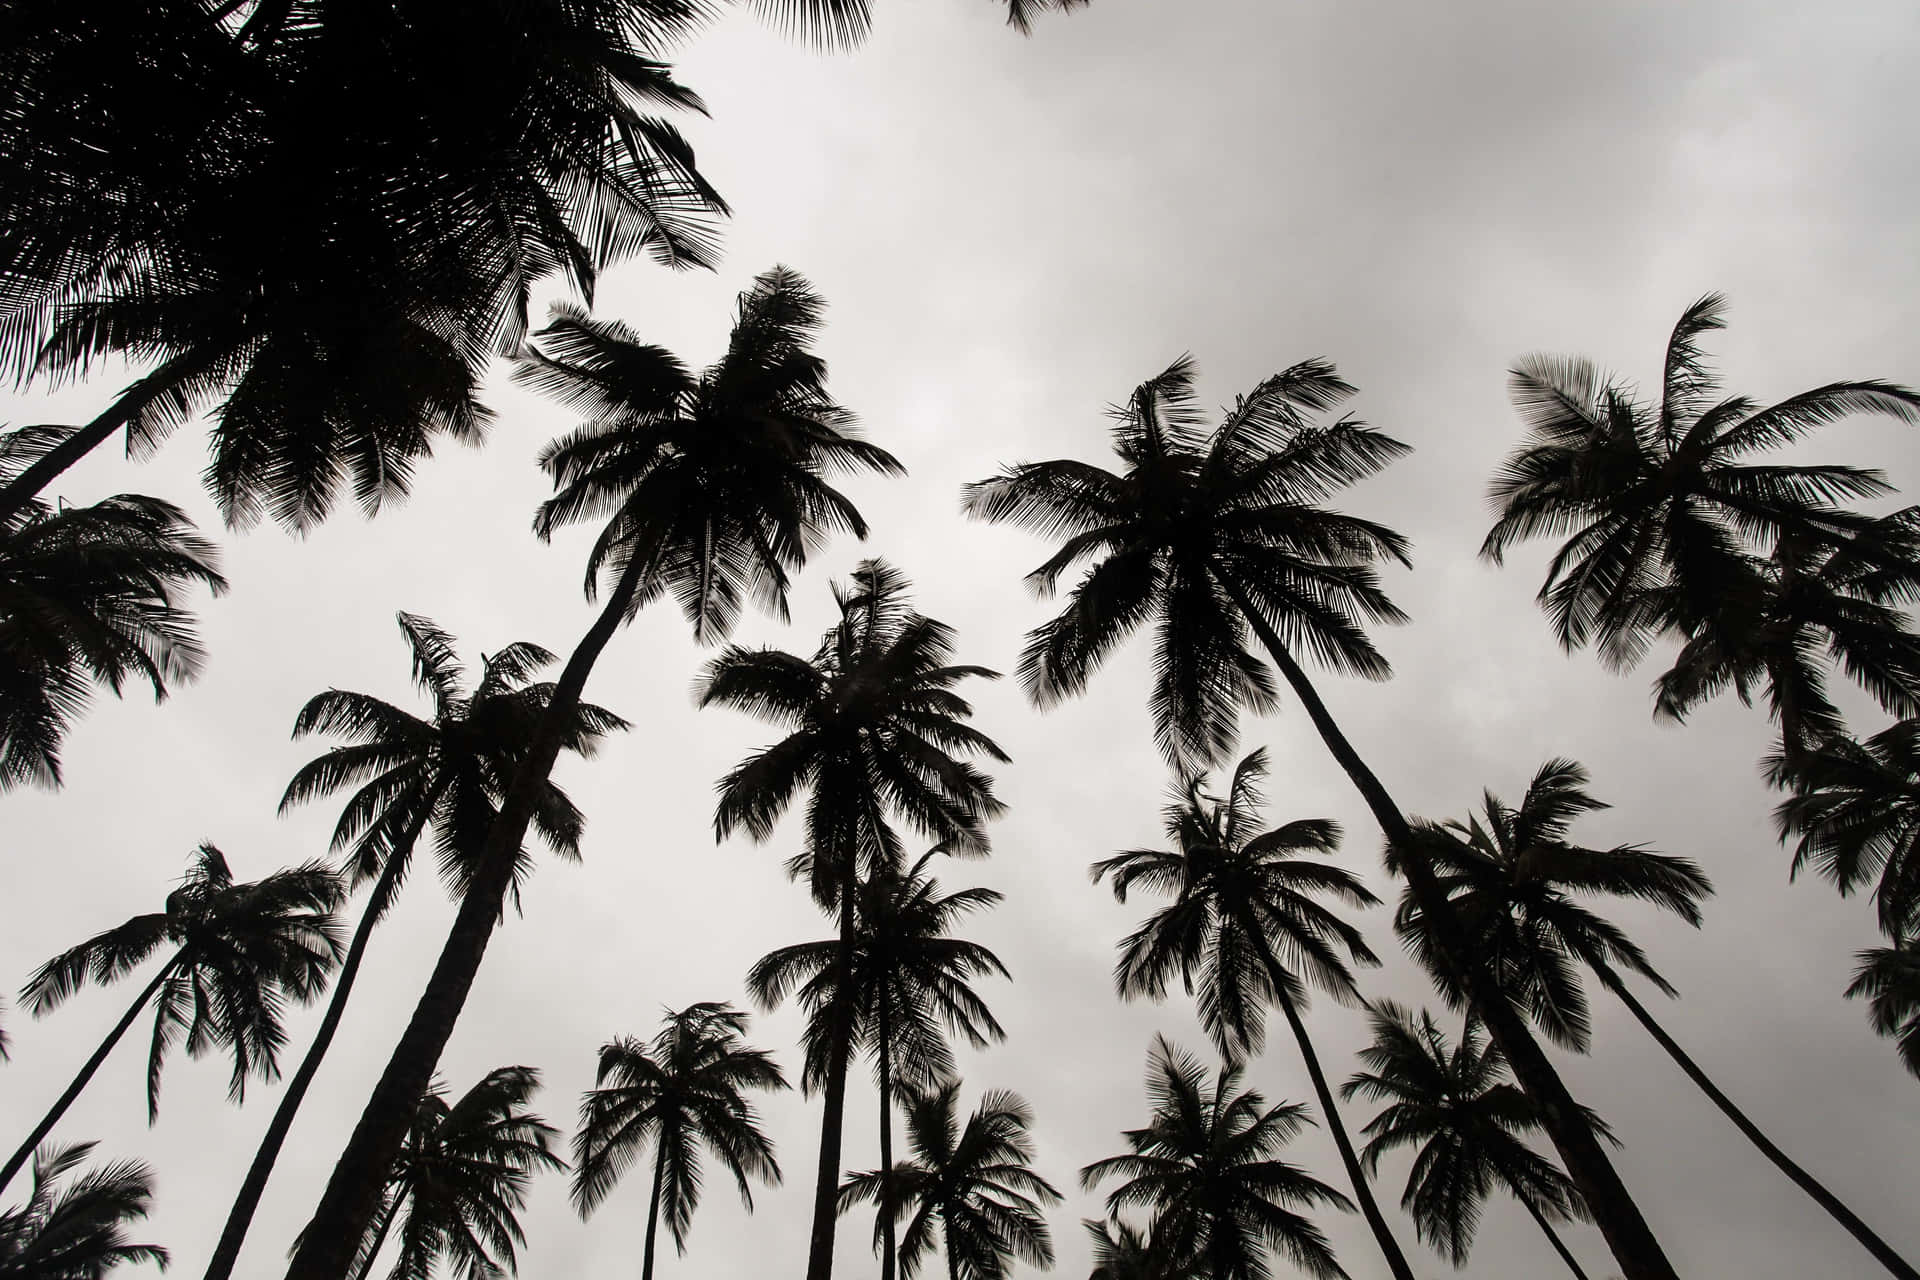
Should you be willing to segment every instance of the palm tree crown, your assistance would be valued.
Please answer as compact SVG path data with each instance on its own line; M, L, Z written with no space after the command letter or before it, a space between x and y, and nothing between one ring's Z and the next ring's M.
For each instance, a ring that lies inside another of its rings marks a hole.
M1790 761L1784 751L1768 759L1769 779L1792 792L1774 811L1774 822L1783 842L1797 837L1792 864L1794 875L1811 865L1846 895L1862 887L1871 889L1882 929L1895 938L1911 933L1920 925L1920 719L1909 718L1859 742L1837 734Z
M1894 1038L1902 1061L1910 1073L1920 1078L1920 945L1908 939L1894 946L1864 950L1857 956L1858 968L1846 994L1852 998L1864 998L1870 1001L1871 1022L1878 1035Z
M1081 1220L1092 1241L1093 1265L1089 1280L1202 1280L1205 1272L1193 1260L1174 1257L1164 1242L1116 1217L1102 1221Z
M59 1180L82 1164L96 1144L83 1143L70 1146L44 1148L34 1156L32 1190L27 1203L17 1209L0 1211L0 1278L7 1280L97 1280L121 1264L152 1262L164 1270L169 1253L158 1245L130 1243L126 1229L147 1216L152 1198L152 1174L143 1163L122 1161L83 1173L78 1180L62 1187Z

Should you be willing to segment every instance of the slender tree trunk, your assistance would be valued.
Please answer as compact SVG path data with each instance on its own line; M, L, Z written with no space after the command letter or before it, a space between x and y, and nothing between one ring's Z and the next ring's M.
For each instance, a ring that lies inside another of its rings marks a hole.
M1664 1030L1634 996L1617 973L1604 967L1597 972L1603 983L1619 997L1647 1031L1744 1136L1783 1173L1857 1240L1889 1273L1903 1280L1920 1280L1920 1274L1823 1185L1776 1146L1712 1081Z
M338 1029L372 933L397 892L399 874L430 813L431 805L423 805L401 848L391 851L367 902L335 981L328 1007L300 1067L288 1083L232 1207L203 1280L229 1280L253 1218L298 1111Z
M833 1018L827 1080L824 1085L822 1133L816 1177L816 1192L810 1238L807 1280L830 1280L838 1212L838 1188L842 1170L841 1152L846 1083L853 1025L853 1008L847 996L855 927L854 887L849 883L841 888L840 950L841 980Z
M394 1220L398 1215L401 1199L401 1195L397 1194L379 1215L379 1223L363 1260L355 1273L354 1280L366 1280L371 1274Z
M1676 1273L1568 1090L1517 1012L1475 956L1425 856L1418 849L1402 811L1343 734L1313 686L1277 634L1234 583L1223 584L1300 701L1329 750L1361 794L1399 858L1412 893L1434 932L1439 948L1525 1090L1539 1106L1546 1129L1621 1268L1626 1280L1679 1280Z
M287 1272L288 1280L342 1280L352 1263L352 1243L360 1238L377 1207L382 1184L462 1010L502 910L517 859L539 799L561 749L565 727L575 711L594 664L621 625L628 604L645 576L646 559L633 558L596 620L568 660L482 850L474 879L462 902L431 977L337 1164Z
M1278 1004L1294 1035L1320 1105L1321 1112L1337 1147L1363 1216L1374 1234L1395 1280L1415 1280L1414 1274L1377 1204L1341 1118L1307 1031L1292 1000L1287 996L1282 971L1263 938L1262 955Z
M1589 1280L1578 1261L1553 1229L1550 1223L1531 1200L1523 1196L1518 1198L1537 1224L1557 1253L1570 1269L1576 1280Z
M652 1280L657 1234L658 1219L665 1160L665 1144L663 1135L656 1135L658 1138L647 1225L644 1244L642 1280Z
M124 1014L21 1146L0 1171L0 1191L30 1161L36 1149L87 1085L114 1047L179 963L177 953L159 971Z
M960 1273L958 1260L951 1238L950 1225L943 1214L942 1228L945 1250L948 1267L949 1280L960 1280Z
M877 1047L879 1056L878 1089L880 1100L880 1167L882 1175L879 1198L882 1240L881 1280L894 1280L896 1263L896 1234L892 1200L891 1170L893 1166L891 1122L892 1116L892 1090L890 1029L886 993L881 991L877 1004Z

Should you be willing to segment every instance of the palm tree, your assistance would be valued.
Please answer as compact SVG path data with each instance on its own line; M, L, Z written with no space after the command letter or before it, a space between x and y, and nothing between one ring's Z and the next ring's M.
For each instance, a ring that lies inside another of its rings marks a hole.
M1442 883L1458 918L1465 921L1518 1006L1557 1042L1582 1052L1588 1048L1590 1021L1577 967L1583 965L1626 1006L1640 1024L1748 1140L1890 1271L1903 1280L1920 1280L1918 1273L1824 1186L1779 1149L1709 1078L1630 991L1622 971L1637 973L1670 996L1677 994L1625 932L1575 901L1575 895L1603 894L1632 899L1660 908L1697 927L1701 918L1699 904L1712 890L1709 880L1694 862L1629 844L1596 850L1571 843L1570 825L1580 815L1609 807L1587 792L1588 772L1576 762L1557 758L1542 765L1517 809L1487 793L1483 815L1430 834L1429 854L1442 868ZM1408 897L1397 921L1422 963L1434 964L1423 907ZM1441 991L1458 1004L1462 993L1448 978L1436 977Z
M1003 1280L1014 1257L1041 1268L1052 1267L1053 1253L1043 1207L1061 1202L1060 1192L1030 1168L1034 1155L1031 1108L1017 1095L1000 1089L987 1092L961 1129L957 1109L959 1082L950 1080L926 1091L908 1090L904 1100L911 1160L850 1177L840 1191L840 1209L868 1201L909 1220L900 1242L901 1273L911 1278L933 1247L936 1222L944 1240L949 1280Z
M1871 884L1881 928L1892 937L1906 936L1920 923L1920 719L1909 718L1861 741L1835 734L1791 761L1783 751L1767 760L1769 781L1792 792L1774 811L1774 823L1783 842L1798 836L1791 869L1795 875L1810 865L1835 884L1843 896Z
M1415 835L1401 809L1334 720L1295 655L1301 651L1337 671L1381 680L1391 669L1366 635L1366 624L1404 618L1379 587L1377 568L1383 561L1406 563L1405 539L1381 525L1332 511L1323 502L1407 452L1406 446L1348 416L1316 422L1355 391L1327 362L1312 359L1275 375L1238 400L1217 429L1205 433L1194 391L1195 366L1185 357L1113 409L1113 444L1125 470L1116 472L1071 459L1021 464L966 488L964 509L985 520L1016 523L1065 542L1027 580L1039 595L1052 596L1063 574L1083 560L1091 561L1060 614L1031 633L1019 671L1030 695L1043 708L1084 690L1094 670L1117 645L1151 618L1158 634L1151 708L1161 751L1181 774L1190 774L1225 759L1234 745L1239 712L1268 710L1276 693L1268 667L1244 648L1249 629L1302 705L1329 751L1364 799L1391 847L1411 851ZM1471 950L1424 859L1409 853L1399 861L1413 891L1431 909L1444 954L1528 1093L1541 1105L1549 1132L1629 1280L1677 1280L1671 1265L1554 1067Z
M51 959L32 975L21 996L35 1017L45 1016L90 983L109 984L129 974L155 952L171 944L173 951L0 1173L0 1189L23 1167L131 1025L151 1003L155 1024L148 1061L147 1096L149 1120L156 1114L161 1072L169 1048L182 1040L193 1058L219 1045L232 1054L230 1097L241 1101L248 1076L277 1076L277 1055L286 1038L280 1021L288 996L304 1005L318 996L342 953L332 912L342 898L339 882L325 867L314 862L249 883L235 883L223 853L209 843L199 846L179 887L168 894L162 911L139 915Z
M437 1083L422 1096L403 1148L380 1189L381 1206L356 1255L355 1280L370 1276L388 1234L398 1225L399 1250L389 1280L427 1280L444 1259L475 1280L515 1272L515 1247L525 1243L517 1218L534 1173L567 1167L549 1148L556 1131L525 1107L539 1087L539 1072L517 1065L492 1071L450 1105Z
M856 568L851 587L835 590L841 616L811 659L780 651L730 648L710 664L697 691L700 706L723 705L748 711L788 728L788 736L748 757L721 781L714 825L718 839L742 828L757 841L769 838L781 814L801 791L810 789L805 846L788 870L808 879L817 903L839 914L837 970L851 975L857 943L857 883L893 872L901 858L889 811L954 854L985 853L984 821L1001 811L989 778L965 757L1008 758L991 739L967 723L972 708L952 690L965 679L996 676L985 668L952 663L952 629L910 609L907 579L883 561L869 559ZM852 984L834 978L823 1063L811 1058L802 1082L817 1081L823 1097L823 1132L817 1174L807 1280L826 1280L831 1270L847 1067L859 1025Z
M1881 414L1920 423L1920 394L1879 381L1829 383L1761 409L1744 397L1717 399L1721 383L1700 349L1703 335L1725 327L1723 297L1711 293L1690 306L1673 329L1666 351L1658 405L1642 404L1625 384L1581 358L1531 356L1515 364L1509 389L1529 434L1496 473L1489 492L1498 518L1483 543L1482 555L1499 564L1512 544L1537 536L1568 535L1549 568L1538 598L1568 651L1596 642L1603 660L1620 669L1634 664L1657 636L1675 631L1689 639L1730 600L1747 605L1766 592L1765 574L1750 547L1769 552L1783 539L1819 543L1864 532L1871 523L1833 504L1890 493L1881 472L1841 466L1760 465L1747 459L1806 437L1812 430L1857 413Z
M94 1149L93 1142L61 1147L52 1145L36 1152L33 1164L33 1188L28 1202L19 1209L0 1211L0 1280L97 1280L120 1264L152 1262L165 1269L169 1253L158 1245L129 1243L128 1226L147 1217L152 1197L152 1174L144 1164L127 1160L89 1171L67 1187L56 1186L62 1177L80 1166Z
M821 321L823 303L798 275L775 268L742 295L727 353L697 377L659 348L642 345L624 328L563 308L519 372L584 415L588 424L550 447L544 459L560 490L541 509L535 526L542 533L593 515L608 519L590 557L588 586L595 589L602 568L613 580L601 612L567 660L474 864L475 871L428 986L337 1164L288 1280L342 1280L351 1261L345 1251L372 1218L380 1176L392 1159L457 1020L502 909L524 841L594 665L624 621L663 592L678 600L702 642L724 635L749 595L780 612L789 578L830 530L867 531L857 509L826 480L835 471L858 469L899 472L891 454L853 438L851 416L826 394L824 363L806 348Z
M0 792L29 781L56 788L61 782L60 746L73 722L84 712L94 683L119 694L128 681L146 682L160 701L173 685L195 678L206 657L196 634L196 620L183 601L184 589L200 583L217 595L225 590L215 550L177 508L156 498L124 493L85 507L53 509L36 502L0 524ZM0 436L0 479L38 447L28 430Z
M533 682L533 674L556 659L535 644L515 643L484 659L479 679L470 689L452 637L427 619L402 612L397 619L411 651L414 683L434 703L427 719L370 695L335 689L316 695L302 709L293 728L296 739L315 733L338 735L348 741L305 765L289 784L280 809L356 786L334 831L332 849L346 858L343 874L354 887L371 880L373 886L340 969L327 1010L296 1073L288 1084L233 1205L206 1272L206 1280L228 1280L293 1121L338 1029L374 929L386 915L404 882L418 838L431 826L443 875L457 898L474 876L473 856L480 849L553 689ZM547 781L531 825L555 853L577 861L584 820L561 789ZM601 737L628 725L597 705L577 703L564 747L586 757L594 754Z
M1345 1277L1324 1235L1300 1209L1323 1205L1353 1211L1346 1197L1296 1166L1275 1157L1311 1121L1303 1105L1282 1103L1269 1108L1257 1090L1238 1091L1242 1071L1236 1063L1224 1063L1209 1088L1207 1069L1162 1037L1156 1037L1148 1060L1147 1093L1154 1110L1148 1126L1124 1133L1131 1152L1093 1162L1081 1171L1082 1187L1090 1190L1110 1176L1125 1180L1106 1199L1110 1214L1137 1207L1152 1212L1151 1237L1175 1257L1193 1257L1210 1280L1267 1280L1270 1252L1283 1253L1294 1266L1316 1277Z
M1901 1059L1909 1072L1920 1078L1920 946L1910 939L1898 942L1894 947L1867 949L1857 955L1858 969L1846 993L1849 998L1869 999L1873 1027L1879 1035L1895 1038Z
M1204 1273L1193 1260L1173 1257L1168 1248L1150 1233L1143 1232L1115 1216L1104 1221L1082 1219L1082 1224L1093 1240L1093 1267L1089 1280L1202 1280Z
M805 1088L823 1088L832 1066L837 1014L844 1004L853 1010L849 1054L864 1047L873 1059L880 1103L880 1168L893 1168L892 1128L895 1088L924 1091L951 1077L954 1061L945 1033L962 1035L977 1049L1005 1038L1003 1029L970 984L977 976L1010 976L996 955L985 946L949 936L952 926L965 915L997 905L1000 893L977 887L943 895L925 867L942 849L937 847L903 871L882 870L856 887L855 944L844 969L838 937L782 948L760 959L747 980L755 1000L769 1010L796 991L807 1012ZM882 1280L894 1280L897 1214L881 1202L874 1235L881 1254Z
M655 1148L641 1280L652 1280L657 1226L663 1201L675 1246L681 1254L701 1192L700 1148L710 1149L733 1176L744 1204L753 1207L749 1175L776 1186L782 1175L747 1090L785 1090L789 1083L767 1052L744 1045L747 1015L727 1004L706 1002L667 1014L664 1027L650 1044L628 1037L601 1046L595 1089L583 1096L574 1146L573 1201L583 1219L591 1214L650 1142Z
M1403 1148L1417 1148L1401 1204L1411 1214L1422 1238L1458 1268L1466 1263L1487 1197L1497 1187L1521 1202L1576 1278L1587 1280L1584 1271L1550 1224L1587 1214L1575 1186L1561 1170L1528 1147L1526 1138L1540 1129L1538 1110L1524 1093L1506 1080L1504 1059L1470 1018L1457 1044L1451 1046L1429 1012L1422 1010L1417 1020L1402 1006L1382 1000L1371 1008L1372 1043L1358 1055L1365 1069L1342 1086L1342 1096L1388 1103L1366 1126L1365 1160L1371 1173L1385 1154Z
M1412 1280L1413 1272L1376 1203L1301 1015L1314 985L1346 1001L1359 1000L1350 964L1379 965L1357 929L1317 899L1326 895L1354 907L1377 905L1379 900L1350 873L1312 856L1337 852L1340 828L1326 819L1299 820L1268 831L1259 831L1266 754L1258 749L1237 764L1224 799L1206 795L1203 775L1188 778L1164 813L1171 850L1133 850L1093 864L1096 884L1110 875L1119 902L1136 883L1174 898L1123 941L1114 979L1122 996L1162 999L1175 975L1196 998L1201 1019L1223 1059L1239 1060L1263 1047L1265 1009L1269 1003L1281 1009L1296 1042L1360 1208L1395 1277Z

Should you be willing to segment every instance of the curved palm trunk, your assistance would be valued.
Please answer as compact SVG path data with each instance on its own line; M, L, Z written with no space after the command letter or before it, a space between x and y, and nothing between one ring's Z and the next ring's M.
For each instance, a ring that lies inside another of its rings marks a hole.
M1567 1265L1577 1280L1588 1280L1587 1276L1580 1266L1577 1260L1554 1230L1548 1221L1531 1200L1525 1197L1518 1197L1522 1203L1560 1257Z
M576 709L593 666L621 625L627 606L644 578L645 558L632 559L598 618L571 654L481 852L478 867L428 983L336 1166L287 1272L288 1280L343 1280L353 1262L353 1246L378 1208L381 1187L458 1019L500 917L517 858L540 795L560 752L565 727Z
M657 1142L657 1149L644 1244L642 1280L652 1280L657 1234L658 1219L665 1160L665 1144L663 1140Z
M838 1190L842 1167L841 1152L846 1082L853 1027L853 1008L844 995L836 1001L827 1078L824 1085L822 1133L816 1179L816 1193L810 1237L807 1280L830 1280L838 1212ZM851 884L841 889L840 958L843 974L849 971L855 931L854 896ZM838 986L843 994L848 988L844 979Z
M1414 846L1411 828L1388 792L1347 740L1309 680L1276 633L1235 584L1223 584L1307 712L1328 749L1361 794L1389 842L1398 850L1408 885L1433 928L1439 946L1519 1081L1540 1109L1545 1127L1623 1272L1625 1280L1679 1280L1676 1273L1567 1088L1521 1018L1474 956L1429 864Z
M1292 1000L1288 997L1280 968L1263 938L1262 957L1279 1006L1292 1030L1320 1105L1320 1110L1333 1137L1362 1213L1376 1239L1395 1280L1415 1280L1414 1274L1377 1204L1337 1109L1335 1101L1307 1031Z
M1903 1280L1920 1280L1920 1274L1823 1185L1776 1146L1710 1079L1653 1018L1610 968L1596 970L1602 982L1626 1005L1646 1030L1743 1135L1784 1174L1855 1238L1889 1273Z
M882 1239L881 1280L894 1280L896 1263L896 1232L891 1200L892 1141L891 1122L892 1091L890 1027L887 1002L883 991L877 1007L877 1049L879 1056L878 1082L880 1099L880 1167L882 1174L879 1198Z
M203 1280L229 1280L252 1220L297 1113L340 1024L372 932L389 907L396 892L404 858L402 849L392 851L371 893L337 977L325 1015L297 1072L289 1081L230 1211ZM431 806L424 806L407 835L404 849L410 850L424 826Z
M178 955L166 963L132 1004L21 1146L0 1170L0 1191L30 1161L35 1150L51 1131L65 1112L81 1093L115 1046L180 962Z

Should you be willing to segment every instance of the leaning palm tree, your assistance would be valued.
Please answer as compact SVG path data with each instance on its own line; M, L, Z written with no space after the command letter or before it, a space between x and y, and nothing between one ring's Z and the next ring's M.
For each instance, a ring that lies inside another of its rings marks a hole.
M601 1047L595 1088L583 1097L574 1145L573 1203L584 1219L595 1210L649 1143L655 1148L641 1276L652 1280L657 1228L663 1202L676 1249L682 1254L701 1190L701 1147L711 1150L733 1176L745 1207L753 1208L749 1176L777 1186L782 1174L747 1091L787 1089L786 1078L767 1052L744 1044L747 1015L725 1003L704 1002L667 1014L664 1026L650 1044L628 1036Z
M908 1091L904 1101L911 1160L850 1177L840 1191L841 1210L861 1202L876 1203L884 1214L908 1218L900 1243L900 1271L910 1279L934 1247L936 1225L943 1237L949 1280L1003 1280L1014 1257L1036 1267L1051 1268L1054 1254L1043 1208L1061 1202L1060 1192L1030 1168L1034 1153L1031 1110L1019 1096L1003 1089L986 1092L962 1129L957 1113L959 1082L950 1080L926 1091Z
M1192 1259L1178 1257L1159 1239L1116 1217L1102 1221L1082 1219L1082 1224L1092 1240L1093 1265L1089 1280L1203 1280L1205 1273Z
M1132 850L1093 865L1095 883L1109 877L1120 902L1136 884L1174 898L1123 941L1114 979L1122 996L1162 999L1175 976L1195 995L1200 1017L1223 1059L1239 1060L1263 1047L1267 1005L1280 1009L1294 1037L1358 1204L1394 1276L1412 1280L1413 1272L1377 1205L1301 1015L1315 985L1346 1001L1358 1001L1351 964L1379 965L1357 929L1319 899L1327 896L1354 908L1379 904L1354 875L1317 858L1337 852L1340 828L1328 820L1307 819L1260 831L1265 752L1257 749L1237 764L1224 798L1207 795L1203 775L1188 778L1164 813L1170 850Z
M986 852L985 821L1000 811L989 777L966 760L973 755L1006 760L996 743L968 723L972 709L953 689L969 677L993 678L988 669L952 663L953 631L909 607L907 579L882 560L858 565L848 588L835 588L840 617L811 659L776 650L729 649L709 665L698 690L699 705L736 706L788 728L788 736L750 756L721 780L714 830L722 838L739 828L764 841L798 793L810 791L805 846L788 870L807 879L818 904L839 914L837 975L851 975L857 949L858 883L895 873L901 856L890 813L956 855ZM815 1080L823 1098L822 1132L807 1280L827 1280L832 1262L846 1074L859 1026L853 983L833 977L822 1061L811 1058L802 1085Z
M596 515L607 520L589 558L588 594L597 590L603 569L612 581L599 616L569 656L474 863L473 876L433 975L331 1177L289 1280L340 1280L349 1263L345 1250L373 1215L378 1178L397 1150L414 1104L425 1089L479 969L555 761L567 743L589 674L617 631L643 605L667 593L680 604L702 643L725 635L748 596L782 612L788 579L829 531L864 535L867 526L852 503L827 482L832 473L849 470L900 471L891 454L853 438L851 415L827 395L825 363L808 350L824 304L799 276L782 268L766 273L742 296L728 351L697 377L660 348L640 344L625 328L563 308L519 370L524 378L583 414L587 424L549 448L544 460L560 491L540 509L536 528L545 533Z
M422 1096L401 1152L380 1189L380 1212L359 1244L354 1280L370 1277L387 1236L397 1227L398 1252L388 1280L427 1280L444 1260L473 1280L515 1272L515 1247L525 1243L517 1218L534 1173L567 1167L549 1148L556 1131L525 1108L539 1086L539 1071L518 1065L492 1071L450 1105L437 1083Z
M1457 1044L1451 1046L1429 1012L1422 1010L1418 1018L1389 1000L1371 1007L1372 1042L1358 1054L1365 1069L1342 1086L1342 1096L1388 1103L1366 1126L1365 1161L1372 1172L1385 1154L1404 1148L1417 1148L1402 1201L1423 1238L1457 1268L1465 1265L1488 1196L1497 1188L1518 1199L1578 1280L1586 1275L1551 1223L1587 1215L1576 1188L1561 1170L1527 1146L1526 1138L1540 1129L1538 1110L1524 1093L1505 1080L1505 1061L1470 1018Z
M925 867L941 849L937 847L902 871L883 871L856 887L855 945L844 968L838 937L781 948L762 958L749 973L749 990L763 1007L772 1008L794 992L807 1012L805 1086L812 1090L823 1087L831 1066L837 1017L843 1001L854 1010L850 1053L864 1048L873 1060L879 1097L880 1168L893 1168L893 1112L896 1090L925 1091L950 1077L954 1064L947 1035L963 1035L975 1049L1003 1039L1005 1032L970 983L979 976L1010 976L996 955L983 945L950 936L951 927L963 916L999 903L999 892L977 887L943 895ZM895 1231L898 1216L885 1201L879 1203L875 1237L881 1253L881 1280L893 1279L897 1254Z
M301 1104L336 1034L373 932L397 898L419 838L431 827L442 874L457 898L474 876L473 856L479 851L552 692L552 684L534 683L533 674L556 659L532 643L515 643L484 659L479 677L470 687L451 636L424 618L402 612L397 619L411 651L414 683L433 702L432 715L424 718L371 695L335 689L314 696L295 721L294 737L324 732L348 741L305 765L288 785L280 809L351 787L355 788L332 834L333 850L345 858L344 875L351 885L373 883L325 1012L299 1068L289 1081L232 1206L204 1280L228 1280L257 1208ZM549 780L535 809L532 827L561 857L577 860L584 820L564 793ZM564 745L581 756L593 755L602 736L627 727L625 721L593 704L578 703Z
M1209 1280L1268 1280L1271 1253L1280 1252L1295 1267L1315 1277L1345 1277L1323 1232L1300 1210L1326 1205L1351 1212L1353 1206L1343 1195L1277 1155L1311 1121L1303 1105L1282 1103L1269 1108L1259 1092L1239 1089L1241 1069L1226 1062L1210 1084L1203 1064L1157 1036L1148 1059L1147 1092L1154 1111L1148 1126L1124 1133L1131 1152L1094 1162L1081 1171L1082 1187L1090 1190L1110 1176L1124 1180L1106 1198L1110 1214L1135 1207L1152 1213L1151 1236L1175 1257L1192 1257Z
M1790 761L1783 751L1767 760L1768 780L1792 793L1774 810L1774 823L1783 842L1797 837L1792 864L1794 875L1811 865L1844 895L1870 887L1882 930L1896 938L1920 928L1920 719L1905 719L1862 741L1835 734Z
M226 589L213 544L198 536L182 511L156 498L124 493L84 507L55 509L36 502L0 524L0 792L29 781L56 788L61 782L60 746L74 721L84 712L95 684L119 694L129 681L149 684L157 700L166 698L170 687L194 679L206 658L183 596L191 585L206 585L216 596ZM0 479L16 468L21 454L34 452L29 430L0 437Z
M96 1145L83 1143L65 1147L49 1146L34 1154L32 1191L26 1204L15 1210L0 1210L0 1280L98 1280L119 1265L152 1262L164 1270L169 1258L166 1250L156 1245L129 1242L127 1228L148 1216L154 1177L144 1164L127 1160L89 1171L65 1187L58 1185L62 1177L79 1167Z
M1909 939L1890 947L1868 949L1858 953L1856 974L1846 993L1849 998L1864 998L1870 1001L1872 1026L1879 1035L1894 1038L1902 1061L1910 1073L1920 1078L1920 945Z
M1051 596L1075 564L1091 561L1060 614L1031 633L1019 671L1033 700L1044 708L1084 690L1094 671L1124 639L1151 620L1158 640L1150 705L1161 751L1182 774L1223 761L1233 748L1239 712L1271 708L1276 692L1268 666L1246 651L1249 631L1280 673L1394 848L1411 849L1415 839L1407 817L1334 720L1299 661L1301 654L1338 672L1383 680L1390 668L1367 635L1366 625L1404 618L1378 585L1382 562L1406 563L1406 541L1388 528L1329 509L1324 502L1407 452L1406 446L1349 416L1319 420L1355 392L1325 361L1311 360L1275 375L1238 400L1215 430L1206 432L1195 400L1193 363L1184 357L1111 412L1119 472L1070 459L1020 464L965 489L965 510L985 520L1017 523L1063 543L1027 580L1039 595ZM1425 859L1409 855L1400 862L1413 890L1433 911L1446 956L1526 1089L1541 1103L1550 1133L1629 1280L1676 1280L1674 1271L1561 1078L1452 921Z
M1920 1280L1917 1272L1823 1185L1776 1146L1712 1081L1632 993L1624 974L1636 973L1670 996L1677 994L1625 932L1576 901L1578 896L1607 895L1645 902L1697 927L1701 918L1699 904L1712 890L1696 863L1629 843L1602 850L1573 844L1570 826L1580 815L1609 807L1587 792L1588 772L1576 762L1559 758L1541 765L1519 807L1510 807L1488 792L1482 816L1427 832L1429 855L1442 866L1442 882L1457 917L1465 921L1518 1006L1556 1042L1584 1052L1590 1040L1590 1017L1578 970L1583 966L1620 1000L1667 1054L1751 1143L1893 1274L1905 1280ZM1418 957L1435 971L1439 988L1457 1004L1462 1003L1459 986L1437 971L1423 907L1411 898L1403 899L1398 922Z
M0 1172L0 1189L22 1168L133 1023L151 1005L155 1014L145 1089L150 1121L156 1113L161 1074L169 1048L183 1039L190 1057L223 1046L232 1056L230 1098L242 1100L248 1077L274 1078L285 1035L281 1019L288 996L304 1005L318 996L342 953L332 912L342 898L339 882L327 868L312 863L247 883L235 883L223 853L209 843L199 846L179 887L168 894L162 911L139 915L53 958L32 975L21 996L35 1017L46 1015L90 983L105 985L126 976L155 953L170 945L174 950Z

